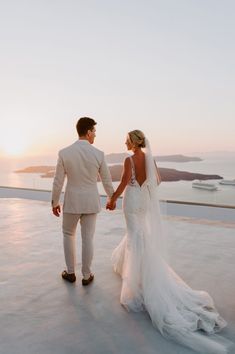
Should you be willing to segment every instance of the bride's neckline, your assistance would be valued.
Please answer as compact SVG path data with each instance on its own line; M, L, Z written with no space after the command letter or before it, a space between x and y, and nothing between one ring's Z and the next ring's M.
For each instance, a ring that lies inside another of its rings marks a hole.
M139 183L137 179L135 179L136 182L140 188L144 185L147 180L147 177L142 184Z

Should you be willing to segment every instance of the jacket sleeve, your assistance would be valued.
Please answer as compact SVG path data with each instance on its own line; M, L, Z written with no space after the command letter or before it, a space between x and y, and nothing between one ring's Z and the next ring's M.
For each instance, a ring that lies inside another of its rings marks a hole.
M58 159L57 162L55 175L53 183L52 194L52 202L51 200L52 207L55 207L59 205L59 203L60 197L64 182L66 174L63 162L63 160L59 153Z
M100 166L99 173L102 183L106 193L110 198L114 192L113 186L112 184L112 180L111 176L110 171L106 162L105 157L103 152L103 154L102 161Z

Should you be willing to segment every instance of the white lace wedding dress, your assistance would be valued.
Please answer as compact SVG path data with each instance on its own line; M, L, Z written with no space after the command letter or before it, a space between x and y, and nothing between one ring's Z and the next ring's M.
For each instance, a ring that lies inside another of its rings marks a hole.
M127 233L113 253L112 260L115 272L119 273L122 278L122 285L120 302L127 310L134 311L146 310L149 314L153 324L164 336L205 354L220 354L227 353L226 345L222 343L219 335L207 336L219 331L227 325L215 309L213 301L209 294L203 291L192 290L174 271L164 260L163 233L161 227L161 218L158 197L158 187L153 181L156 177L151 166L153 159L150 151L146 156L146 168L147 178L141 187L135 177L134 163L131 157L132 169L132 177L124 192L123 209L126 222Z

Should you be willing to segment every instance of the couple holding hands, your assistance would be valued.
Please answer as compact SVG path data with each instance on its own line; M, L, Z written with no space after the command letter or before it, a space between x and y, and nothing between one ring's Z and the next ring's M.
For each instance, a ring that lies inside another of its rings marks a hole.
M61 210L59 201L65 177L67 177L63 208L63 239L66 268L61 275L63 279L72 283L76 281L75 267L76 261L76 229L79 221L81 226L82 248L82 285L87 287L94 279L94 275L91 270L91 265L93 257L93 239L95 231L96 218L101 209L100 199L97 187L97 179L99 175L108 197L106 209L114 210L119 196L124 192L123 199L123 211L126 223L126 233L119 245L114 250L112 256L113 269L122 277L122 284L120 302L129 311L147 311L154 325L163 335L197 351L206 354L220 354L227 353L227 348L217 336L209 337L209 335L219 331L226 326L226 322L217 312L212 299L208 293L191 289L174 271L167 263L164 256L164 236L158 194L158 187L161 181L159 172L151 152L150 144L142 131L138 130L131 131L127 134L126 141L127 150L134 153L125 159L121 181L115 192L113 188L111 176L103 152L93 146L96 135L96 123L93 118L83 117L78 120L76 127L79 139L71 145L59 151L52 192L52 211L55 216L60 216Z

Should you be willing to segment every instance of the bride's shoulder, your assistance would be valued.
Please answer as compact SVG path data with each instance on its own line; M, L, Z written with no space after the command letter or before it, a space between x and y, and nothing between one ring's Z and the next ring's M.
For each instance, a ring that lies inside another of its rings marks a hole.
M131 165L131 156L127 156L124 161L124 165Z
M129 156L125 158L124 163L124 169L127 170L131 170L131 157Z

